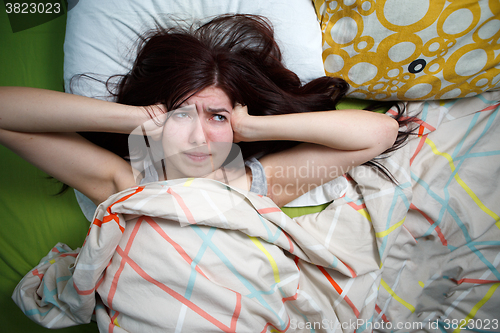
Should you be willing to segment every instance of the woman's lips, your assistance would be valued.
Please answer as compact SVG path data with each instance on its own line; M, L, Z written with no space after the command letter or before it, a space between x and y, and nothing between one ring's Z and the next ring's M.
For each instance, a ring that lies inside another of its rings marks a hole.
M195 153L191 152L189 153L184 153L189 159L195 162L203 162L210 158L211 154L203 153Z

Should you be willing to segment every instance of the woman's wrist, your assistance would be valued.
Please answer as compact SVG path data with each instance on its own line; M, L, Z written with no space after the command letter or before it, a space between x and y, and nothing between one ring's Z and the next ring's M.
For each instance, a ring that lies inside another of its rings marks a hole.
M246 117L240 128L242 141L252 142L253 141L267 141L289 139L289 135L286 126L286 119L288 115L269 115L267 116L250 116Z
M244 130L246 141L252 142L253 141L265 141L274 140L273 133L275 128L274 123L274 116L251 116L248 120L245 125Z
M137 106L132 106L123 104L119 104L115 103L117 108L113 111L109 120L104 122L113 127L105 129L103 130L107 132L112 132L125 134L129 134L136 130L142 125L152 119L152 115L150 116L147 111L145 107Z

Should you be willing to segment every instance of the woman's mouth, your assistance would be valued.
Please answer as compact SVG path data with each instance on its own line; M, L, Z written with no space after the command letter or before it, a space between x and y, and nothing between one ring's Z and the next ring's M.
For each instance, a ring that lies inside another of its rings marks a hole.
M190 153L184 153L189 159L195 162L204 162L210 158L212 154L202 153L188 152Z

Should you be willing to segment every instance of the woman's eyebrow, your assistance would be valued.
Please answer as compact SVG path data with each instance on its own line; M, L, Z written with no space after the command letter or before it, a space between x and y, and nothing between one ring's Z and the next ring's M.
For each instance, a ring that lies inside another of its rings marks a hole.
M208 108L207 107L206 112L210 113L214 113L225 112L230 113L227 109L223 108Z

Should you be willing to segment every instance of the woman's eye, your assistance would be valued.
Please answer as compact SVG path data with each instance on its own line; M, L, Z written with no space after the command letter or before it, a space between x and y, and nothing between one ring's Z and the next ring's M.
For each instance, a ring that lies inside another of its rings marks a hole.
M190 117L189 113L185 112L176 112L175 115L176 118L181 119L186 119Z
M216 115L213 116L213 118L215 121L222 122L228 119L225 116L216 114Z

